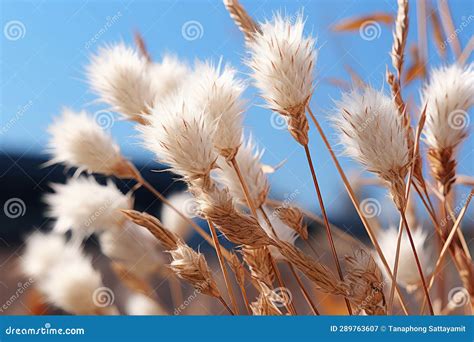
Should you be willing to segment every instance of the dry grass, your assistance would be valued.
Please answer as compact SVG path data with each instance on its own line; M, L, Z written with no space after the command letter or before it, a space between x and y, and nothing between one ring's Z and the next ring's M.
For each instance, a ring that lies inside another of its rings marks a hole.
M473 185L471 175L456 178L457 148L468 132L449 132L449 122L434 120L427 104L419 111L408 101L406 85L417 79L425 79L430 70L426 54L427 18L423 17L420 41L412 45L410 57L406 53L410 20L407 0L399 0L396 20L390 13L375 13L356 18L348 18L331 26L335 32L360 30L368 20L394 26L391 65L386 74L392 97L371 88L350 66L346 66L354 90L337 103L335 125L350 155L379 178L371 185L382 186L390 194L400 219L396 244L382 249L379 239L386 233L381 223L364 210L356 192L310 106L314 85L314 71L317 53L313 37L304 35L304 19L298 15L295 21L278 15L271 21L257 24L237 0L223 0L231 17L244 34L251 58L247 63L253 72L252 77L268 107L284 118L294 142L304 152L322 215L318 216L299 207L271 199L266 171L279 172L263 164L241 121L243 85L232 68L221 70L211 64L190 70L193 76L184 80L181 74L173 78L173 69L188 70L178 61L154 62L140 33L135 36L137 50L123 46L102 52L127 53L127 60L115 60L112 64L122 67L118 86L112 82L114 74L105 67L92 73L102 99L109 99L113 108L124 108L122 115L139 128L146 146L184 182L197 203L195 213L209 225L210 234L184 209L178 208L146 181L132 163L122 156L116 143L99 129L73 140L58 128L52 142L53 160L76 168L132 180L152 193L175 213L180 222L193 228L216 251L207 255L191 247L172 224L166 226L154 215L129 208L116 213L128 220L104 219L101 229L82 223L93 217L85 200L78 196L77 210L66 211L61 201L49 203L62 225L74 221L73 236L85 231L101 235L104 231L120 234L131 228L136 239L110 250L122 252L106 254L117 279L133 293L144 294L155 307L182 315L186 307L200 308L193 300L209 303L209 310L230 314L269 315L301 314L305 310L314 315L325 314L329 309L318 300L321 293L337 299L349 314L377 315L423 313L427 304L431 315L449 311L446 286L462 285L469 295L462 309L474 311L474 266L461 227L473 193L463 199L456 197L459 184ZM316 174L310 144L308 115L323 140L353 205L370 239L371 245L364 245L330 223ZM67 252L69 243L58 240L56 229L44 237L50 247L47 251L30 248L24 273L39 277L38 289L43 290L49 267L59 274L54 259L60 251L74 262L74 253ZM431 35L440 47L455 30L447 4L441 1L439 7L443 28L433 15ZM160 256L153 259L151 270L139 275L134 267L120 258L139 243L145 255ZM325 253L314 245L308 222L324 226L332 263L322 257ZM424 221L417 207L409 202L412 184L431 220L429 239L414 226ZM151 276L160 276L162 283L168 282L174 308L161 308L162 289L155 292ZM425 121L429 128L429 143L440 139L438 135L457 138L455 146L423 148L422 133L426 134ZM93 275L89 281L82 279L82 286L89 289L100 280L89 259L76 252L80 263ZM156 66L174 88L166 95L150 76ZM458 40L450 41L455 58L465 64L473 46L462 49ZM455 266L457 277L437 277L443 270L448 255ZM193 90L198 81L211 86L208 92L196 99ZM77 308L67 303L68 312L108 312L92 306ZM441 249L429 256L427 242L434 234ZM175 282L178 278L194 290L185 301L181 289ZM372 117L377 119L368 132L358 119ZM429 160L433 178L426 177L423 172L423 158ZM410 113L421 113L414 135ZM222 139L222 131L231 127L233 139ZM408 238L410 254L402 247L404 231ZM461 109L467 111L473 103L465 100ZM107 209L111 205L110 193L102 205ZM305 241L304 249L296 246L297 237ZM128 72L136 84L124 82ZM58 286L68 299L70 289ZM47 296L47 300L60 307L62 303ZM465 67L463 75L472 76L470 67ZM435 298L443 307L433 307ZM464 89L471 90L468 78ZM107 77L107 82L101 83L100 76ZM413 259L413 266L402 262ZM64 283L74 285L69 277ZM436 119L448 117L438 113ZM436 106L439 113L446 107ZM222 248L226 239L229 249ZM137 89L147 89L137 95ZM90 120L82 113L82 120ZM442 210L435 210L436 203Z

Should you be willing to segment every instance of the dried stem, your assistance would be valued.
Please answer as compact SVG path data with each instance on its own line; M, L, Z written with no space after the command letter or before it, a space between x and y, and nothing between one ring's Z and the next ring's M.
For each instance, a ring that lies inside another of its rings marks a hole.
M320 314L316 306L313 301L312 301L310 296L306 290L302 281L299 277L293 265L288 261L287 260L287 264L290 269L290 270L297 282L305 299L309 305L314 315L320 315Z
M325 144L342 179L348 194L366 230L368 235L378 254L382 262L387 273L393 281L393 275L390 267L382 251L374 233L368 222L367 218L363 215L356 197L354 192L333 150L332 149L330 144L319 123L311 110L311 109L308 105L308 111L312 120ZM408 315L407 307L404 301L399 288L395 282L395 288L402 308L404 313Z
M259 30L258 26L248 14L239 2L238 0L224 0L224 4L228 11L231 17L242 32L244 33L246 41L249 41L253 39L253 34Z
M449 37L448 41L455 56L458 58L460 57L462 49L457 34L455 34L455 29L450 10L449 5L447 0L438 0L438 6L443 28L445 33L445 37Z
M410 228L406 219L405 213L402 211L400 211L407 233L410 243L413 252L420 277L422 282L422 286L425 293L426 299L428 303L429 310L431 315L434 315L434 312L429 294L429 293L424 275L420 261L418 255L412 236Z
M221 297L223 296L219 296L217 297L222 304L229 313L230 315L234 315L234 313L230 308L223 298Z
M221 247L218 238L216 230L214 226L210 220L208 220L208 223L216 252L221 269L223 274L224 280L229 296L231 299L235 314L239 313L236 299L232 287L229 277L224 259L222 255Z
M333 239L332 234L329 223L322 197L314 168L312 161L310 152L307 143L304 147L307 160L311 173L313 181L322 213L325 225L328 240L331 250L334 261L336 265L337 270L340 280L343 281L344 279ZM345 300L346 304L349 314L352 315L352 311L349 300L346 297Z
M235 157L235 155L230 161L238 177L247 202L247 204L252 214L255 218L255 219L259 219L258 218L255 206L252 198L251 197L248 185L241 172L237 161Z
M430 290L433 285L435 277L439 273L439 269L442 264L443 259L451 244L454 239L456 232L459 228L462 220L466 212L473 195L474 195L474 190L471 191L467 199L465 204L461 210L448 236L448 237L444 243L439 256L435 264L435 266L428 285L428 290ZM471 293L471 307L472 305L472 300L474 296ZM423 311L425 304L425 300L423 303L422 309Z
M410 195L411 181L415 170L419 148L419 144L421 133L423 129L426 118L426 105L421 116L417 127L416 136L414 144L414 148L411 156L412 160L405 188L404 199L404 207L399 209L404 216L405 215L406 205L408 201ZM399 259L400 255L400 250L403 233L403 226L402 217L400 219L398 230L397 242L395 259L394 263L392 283L389 297L388 306L388 312L390 313L392 309L393 304L395 284L397 279Z

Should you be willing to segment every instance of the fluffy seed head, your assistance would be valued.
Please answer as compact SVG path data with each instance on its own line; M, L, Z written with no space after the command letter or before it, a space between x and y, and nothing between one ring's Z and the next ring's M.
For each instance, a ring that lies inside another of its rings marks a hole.
M132 200L130 196L124 194L117 188L113 182L109 180L106 185L101 185L95 181L94 177L87 177L82 177L69 179L66 184L53 184L52 187L55 192L45 195L45 201L49 206L47 214L50 217L56 219L55 229L59 232L64 232L70 229L86 234L91 234L97 231L101 231L119 226L123 223L123 218L119 211L121 209L130 209L132 205Z
M344 148L346 154L360 163L369 171L375 173L388 183L397 207L401 207L404 196L404 178L408 171L409 161L409 149L407 141L407 133L396 107L391 98L369 87L365 87L360 90L354 90L348 93L344 93L341 100L336 103L336 112L333 118L334 124L339 133L340 141Z
M257 208L264 204L269 191L269 185L268 180L262 168L261 159L263 155L263 151L258 151L252 138L249 138L239 149L237 153L236 158L242 176L249 184L250 195L254 203ZM233 166L222 159L218 159L218 168L215 173L217 180L228 188L232 196L240 203L245 205L247 201L237 174Z
M103 129L95 120L84 111L77 113L65 108L61 117L56 120L48 129L51 136L48 146L48 151L52 156L50 163L62 163L68 167L72 167L91 172L101 173L107 175L127 176L128 172L128 164L124 159L117 144L113 141L112 137L107 133Z
M64 237L58 234L49 233L35 232L28 236L25 243L25 249L20 259L20 266L22 271L25 275L35 279L39 279L46 275L51 266L57 261L59 256L63 253L66 247L66 242Z
M193 232L189 222L182 217L174 210L170 206L164 205L161 210L160 217L164 227L165 227L180 237L185 240L191 236ZM187 192L183 191L183 192L174 193L167 198L171 204L190 219L197 215L197 205L193 196Z
M152 82L152 86L154 93L154 104L163 101L181 88L189 76L189 69L187 65L182 62L174 55L166 54L161 61L157 63L153 63L149 65L149 76Z
M128 297L125 304L125 311L127 315L142 316L148 316L167 315L167 313L157 302L153 300L149 297L143 294L139 293L131 293Z
M74 245L70 245L62 255L58 255L58 260L50 269L47 274L38 284L40 290L44 295L47 301L56 306L70 313L80 315L91 315L103 312L103 308L96 306L96 290L103 287L102 281L100 273L93 268L89 257L86 257L78 247Z
M121 43L116 45L103 47L99 50L97 55L92 56L90 65L87 68L87 76L92 89L100 96L101 100L111 106L113 110L117 111L129 119L142 122L140 115L149 112L149 108L153 105L156 94L153 86L155 81L148 72L148 61L135 50Z
M303 16L299 13L293 23L289 17L283 17L279 14L275 14L272 20L261 24L261 32L256 32L253 40L249 43L250 53L249 65L252 69L254 81L271 109L284 115L289 115L293 114L292 110L306 104L312 93L313 81L313 69L316 58L315 41L311 36L305 37Z
M397 278L397 282L404 287L408 287L411 285L419 285L420 279L415 260L408 236L404 229L401 242ZM415 247L422 267L425 271L425 274L429 273L433 266L432 261L433 254L434 256L432 245L428 244L427 241L428 234L420 228L411 231ZM384 253L388 264L393 272L393 267L395 262L397 239L398 233L397 228L393 227L386 230L381 231L378 237L379 244ZM381 268L385 270L380 263Z
M127 221L119 228L110 229L102 233L99 237L101 249L104 255L117 262L119 262L126 267L128 271L143 279L145 279L153 273L161 263L160 256L157 249L158 242L154 236L148 231L131 222Z
M170 265L171 269L181 278L187 281L202 293L215 297L220 297L220 294L206 261L204 255L195 251L184 243L178 240L177 248L171 251L170 252L173 260Z
M241 81L235 78L236 70L227 65L222 68L220 65L216 67L209 62L205 63L198 63L192 76L190 77L188 91L186 92L195 111L204 112L204 119L208 121L210 126L216 124L214 139L214 145L221 155L230 160L237 151L241 143L242 129L242 114L244 110L244 104L241 97L245 87Z
M465 67L455 64L448 67L443 67L433 70L429 82L423 87L422 98L422 103L427 103L427 117L424 131L425 141L430 148L438 150L457 147L467 135L468 121L467 112L474 103L474 64L471 63L469 66Z
M214 168L217 157L213 144L215 126L208 123L203 117L202 112L194 112L181 94L176 94L154 108L152 114L147 117L148 125L139 127L146 147L155 154L160 162L169 166L171 170L180 175L187 181L193 183L198 182L200 186L209 186L210 171Z
M260 24L261 31L256 32L248 45L250 50L250 57L247 63L253 71L252 75L256 85L259 89L269 108L287 117L289 131L297 141L303 145L308 143L308 125L305 114L305 108L310 99L313 89L313 68L316 60L315 39L310 36L304 37L304 22L302 14L297 15L293 23L289 17L283 17L279 14L275 14L272 21Z
M463 67L457 64L433 70L430 80L425 86L422 93L423 102L427 104L427 118L424 137L429 149L428 156L433 174L439 185L441 191L445 196L449 193L452 185L455 181L456 171L456 149L467 136L470 119L467 112L474 103L474 64L471 63L468 67Z

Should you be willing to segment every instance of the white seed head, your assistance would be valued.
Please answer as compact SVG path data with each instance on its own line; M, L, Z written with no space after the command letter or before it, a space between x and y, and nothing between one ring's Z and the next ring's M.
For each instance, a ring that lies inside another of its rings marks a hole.
M50 217L56 219L55 229L59 232L64 232L71 229L82 234L91 234L94 232L101 231L121 225L124 219L118 210L123 209L131 209L132 205L132 200L130 196L124 194L117 188L113 182L109 180L106 185L101 185L95 181L94 177L86 177L82 176L75 179L69 179L66 184L52 184L54 192L46 195L45 200L49 207L47 214Z
M348 93L344 93L341 100L336 102L336 111L332 119L335 127L339 134L339 138L346 154L362 164L368 171L376 173L384 180L390 184L392 194L397 205L401 205L399 196L403 189L403 182L408 170L409 162L409 150L407 140L407 132L403 125L402 118L398 113L397 108L392 99L381 92L365 86L362 90L354 90Z
M51 136L48 146L48 150L52 157L50 163L62 163L68 167L74 167L79 169L80 171L85 170L110 175L115 173L118 167L124 163L124 159L121 154L118 146L113 140L111 136L103 130L101 126L90 116L84 111L77 113L65 108L61 117L56 120L48 129Z
M100 273L93 268L89 257L86 257L78 247L70 244L63 254L57 256L58 260L49 270L46 276L38 282L38 287L45 297L48 302L70 313L80 315L88 315L95 314L101 309L95 305L94 292L99 288L103 286Z
M146 147L156 155L158 160L162 163L169 166L171 170L180 175L187 181L202 181L207 184L210 171L213 169L217 156L213 146L214 125L210 125L203 117L202 112L195 112L186 102L181 94L176 94L155 107L152 114L147 117L148 123L147 125L139 127Z
M244 83L235 77L236 70L229 66L221 68L220 63L217 67L209 62L204 63L200 62L196 64L195 70L189 80L189 86L187 87L186 94L195 111L204 112L204 119L208 121L210 125L215 124L216 128L214 138L214 145L221 155L229 159L233 157L241 143L242 129L242 114L244 110L244 103L242 99L242 94L245 89Z
M427 108L426 112L427 116L424 132L424 137L429 148L440 150L452 148L456 148L467 135L469 120L467 112L474 103L474 64L470 63L467 67L463 67L457 64L432 70L430 80L424 87L422 93L422 103L427 103Z
M127 315L141 316L150 315L154 316L159 315L167 315L166 311L156 302L149 297L143 294L139 293L131 293L128 297L125 304L125 311Z
M177 235L184 240L186 240L193 234L193 230L188 221L182 217L174 210L169 206L166 205L162 207L160 217L164 227L165 227ZM173 194L167 198L171 204L190 219L197 215L197 203L193 196L185 191Z
M45 276L52 265L57 261L59 257L64 251L66 247L66 241L63 235L51 233L35 232L28 236L25 242L25 249L20 259L20 266L22 271L25 275L35 279L39 279Z
M256 207L260 207L266 200L269 189L268 179L263 171L263 166L260 161L263 155L263 151L259 151L251 137L239 149L236 158L240 171L243 177L249 185L250 195ZM217 180L228 188L232 196L242 204L246 204L246 198L237 174L233 166L223 159L218 159L218 168L215 173Z
M411 246L406 230L404 230L401 241L399 261L397 277L397 282L404 287L420 283L420 278ZM415 247L419 257L421 265L426 275L432 270L433 250L433 246L427 242L428 234L420 228L411 231ZM398 231L394 226L388 229L381 231L378 237L378 241L390 268L393 273L393 268L395 261L397 242ZM381 261L377 258L381 269L385 271ZM388 274L386 279L389 279Z
M187 65L182 62L174 55L166 54L159 63L153 63L149 65L149 76L152 82L152 86L154 93L154 99L153 104L162 101L180 89L188 80L190 71Z
M128 119L140 121L140 114L148 112L152 105L156 96L153 80L148 68L148 61L135 50L121 43L111 46L102 47L99 51L97 55L92 56L90 65L87 68L87 76L92 89L98 94L101 100L111 106L113 110L117 111Z
M290 17L283 17L279 14L275 14L272 20L260 24L261 32L256 32L248 45L250 50L250 57L247 63L252 69L252 76L263 97L266 101L269 108L284 115L293 114L292 109L306 105L313 91L313 70L317 54L315 47L315 39L310 36L304 36L304 20L302 14L297 15L293 23Z
M103 254L115 261L119 262L126 267L128 271L136 275L142 279L146 279L155 271L161 263L161 259L158 250L159 242L149 231L127 220L122 227L117 227L104 231L99 237L100 244Z

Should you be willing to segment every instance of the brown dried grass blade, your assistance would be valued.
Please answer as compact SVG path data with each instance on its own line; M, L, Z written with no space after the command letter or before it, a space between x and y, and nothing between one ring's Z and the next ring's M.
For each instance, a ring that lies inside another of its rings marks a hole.
M251 41L254 33L260 31L258 25L249 15L243 7L238 0L223 0L224 4L228 11L231 17L239 28L244 34L246 41Z
M333 25L331 28L332 30L337 32L352 31L356 31L360 29L364 24L370 21L374 21L388 25L392 24L394 20L393 16L390 13L379 12L359 17L346 18Z

